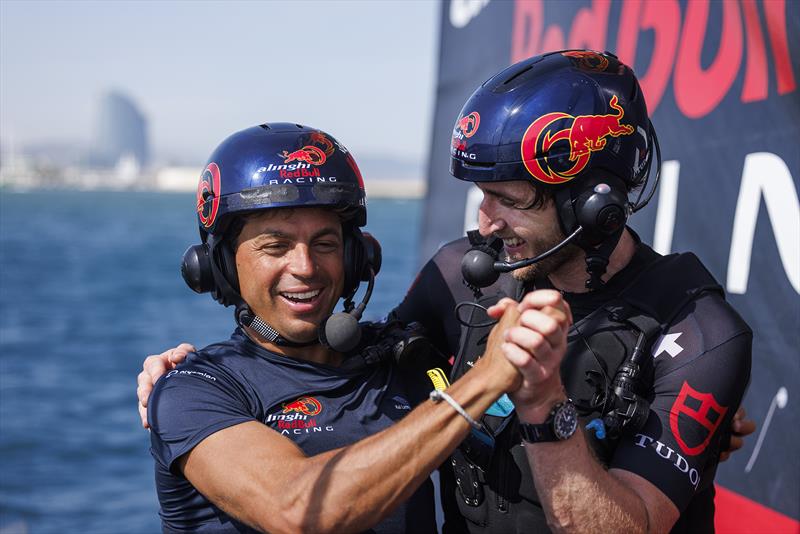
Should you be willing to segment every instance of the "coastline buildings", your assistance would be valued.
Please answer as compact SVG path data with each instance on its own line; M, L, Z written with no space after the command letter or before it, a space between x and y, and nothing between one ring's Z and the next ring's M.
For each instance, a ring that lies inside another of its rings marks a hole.
M147 119L131 98L118 91L110 91L101 98L98 106L96 127L91 147L82 146L73 140L67 141L39 143L20 148L9 144L9 139L3 139L2 154L0 158L0 186L21 189L52 188L101 189L129 189L152 185L152 171L148 168L150 157Z
M147 129L147 121L131 98L117 91L111 91L102 97L99 109L94 145L89 157L89 165L99 167L115 167L124 159L136 163L140 169L146 167L149 162L149 149Z
M19 149L4 138L0 158L0 189L30 190L35 189L132 190L176 192L195 192L203 162L197 162L197 167L154 164L151 154L147 119L132 98L118 91L109 91L98 102L96 125L91 147L82 146L74 141L42 142ZM367 195L372 198L421 198L425 196L426 184L419 163L392 159L359 157L359 166L366 179Z

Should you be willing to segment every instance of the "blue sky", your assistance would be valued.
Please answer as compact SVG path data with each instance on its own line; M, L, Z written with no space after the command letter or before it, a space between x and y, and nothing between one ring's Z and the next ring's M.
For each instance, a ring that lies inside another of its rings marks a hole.
M265 121L296 121L321 128L335 135L358 156L385 157L422 163L428 150L438 48L439 2L424 0L389 1L205 2L61 2L1 0L0 5L0 140L19 146L38 141L89 141L93 135L99 97L107 90L118 88L132 97L149 120L151 144L155 155L196 159L200 166L216 144L230 132Z

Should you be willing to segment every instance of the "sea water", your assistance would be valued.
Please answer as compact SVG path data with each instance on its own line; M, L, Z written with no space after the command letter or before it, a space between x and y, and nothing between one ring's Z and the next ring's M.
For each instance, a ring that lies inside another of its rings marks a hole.
M194 209L194 194L65 191L18 193L2 191L0 195L0 533L143 533L160 531L148 432L141 428L136 407L135 381L144 357L188 340L199 347L228 337L233 328L232 311L215 303L209 295L195 295L181 280L179 265L185 248L199 242ZM379 318L401 300L415 273L421 201L370 200L368 229L382 244L383 264L366 318Z

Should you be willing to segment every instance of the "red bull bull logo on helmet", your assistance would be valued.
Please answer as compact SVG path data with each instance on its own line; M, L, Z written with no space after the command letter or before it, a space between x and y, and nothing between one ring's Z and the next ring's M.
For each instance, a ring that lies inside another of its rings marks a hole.
M312 145L315 145L323 150L324 153L329 157L334 153L335 149L334 143L323 134L320 132L314 132L309 136L309 140Z
M472 112L458 119L456 126L456 130L460 132L466 138L472 137L477 131L480 123L480 114L477 112Z
M615 94L608 104L615 112L601 115L584 115L574 116L561 112L549 113L535 120L527 129L523 137L521 145L522 160L529 173L536 179L549 184L559 184L571 180L586 167L593 153L603 150L607 143L607 138L631 135L634 131L633 126L620 123L624 117L624 112ZM563 142L568 143L570 165L566 168L555 169L551 167L548 154L555 144ZM554 129L556 123L571 123L567 128Z
M300 149L292 152L289 152L285 150L278 155L284 159L284 163L287 164L294 161L306 163L317 166L324 164L327 159L326 153L321 149L316 146L306 145Z
M282 412L283 414L292 413L299 413L304 415L313 416L318 415L322 409L321 403L313 397L303 396L292 402L284 403Z
M202 174L198 186L196 198L196 208L200 222L205 228L209 228L214 224L218 212L221 193L220 188L220 169L216 163L210 162Z
M562 52L562 55L573 59L578 67L586 70L595 71L605 71L610 63L607 58L601 54L592 51L578 50Z

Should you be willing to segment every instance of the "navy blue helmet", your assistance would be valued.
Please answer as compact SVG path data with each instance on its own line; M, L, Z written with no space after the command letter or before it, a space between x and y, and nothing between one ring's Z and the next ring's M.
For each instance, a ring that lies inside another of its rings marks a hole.
M453 129L451 149L451 172L456 178L476 182L490 181L533 180L535 184L569 184L598 170L606 171L622 180L629 191L643 183L648 175L653 133L642 91L632 70L611 54L582 50L567 50L536 56L510 66L481 85L466 102Z
M201 176L197 192L197 213L201 237L205 243L210 235L221 236L226 230L232 215L272 208L320 206L333 208L341 212L343 218L358 227L366 225L366 206L364 184L359 170L349 151L329 134L313 128L291 123L270 123L245 129L229 136L212 153Z
M361 233L360 228L366 224L366 197L362 176L350 152L329 134L313 128L291 123L268 123L246 129L230 135L214 150L200 178L197 193L196 209L202 245L190 246L184 255L181 268L183 279L197 293L211 292L213 297L224 305L242 305L231 237L241 229L243 214L277 208L324 207L335 210L342 218L345 255L345 280L343 297L350 299L361 281L369 280L371 268L376 274L380 266L380 249L374 238Z

